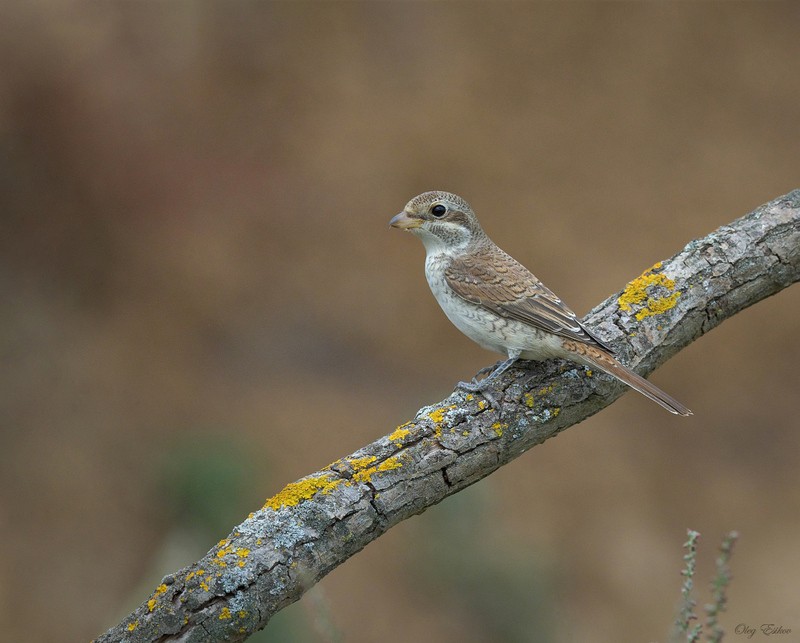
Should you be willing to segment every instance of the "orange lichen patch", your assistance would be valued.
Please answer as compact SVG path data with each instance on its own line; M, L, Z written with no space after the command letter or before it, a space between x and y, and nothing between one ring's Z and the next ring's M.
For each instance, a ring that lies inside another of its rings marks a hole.
M326 475L307 478L289 484L280 492L267 500L263 508L277 510L285 506L293 506L297 505L301 502L312 498L318 493L328 494L337 486L344 481L326 473Z
M639 322L647 317L664 313L674 307L681 293L679 290L675 290L675 282L664 274L656 271L662 269L662 263L658 262L639 277L630 282L618 299L619 309L625 312L631 312L635 306L643 306L634 316ZM668 294L648 294L650 288L659 288L656 292L661 293L663 288Z

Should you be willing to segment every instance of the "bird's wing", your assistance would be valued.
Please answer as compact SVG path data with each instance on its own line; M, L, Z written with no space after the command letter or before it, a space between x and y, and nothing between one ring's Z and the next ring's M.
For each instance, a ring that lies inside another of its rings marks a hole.
M499 249L489 252L452 258L445 271L445 278L448 285L461 298L506 318L516 320L553 334L597 346L613 354L613 350L582 324L573 311L521 264Z

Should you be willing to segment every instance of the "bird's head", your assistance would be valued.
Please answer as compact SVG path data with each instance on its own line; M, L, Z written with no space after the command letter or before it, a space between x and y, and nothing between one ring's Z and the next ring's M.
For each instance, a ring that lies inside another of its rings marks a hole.
M455 194L439 191L431 191L416 196L407 203L403 211L393 217L390 222L390 226L412 232L422 240L428 252L456 252L486 238L474 212L467 202Z

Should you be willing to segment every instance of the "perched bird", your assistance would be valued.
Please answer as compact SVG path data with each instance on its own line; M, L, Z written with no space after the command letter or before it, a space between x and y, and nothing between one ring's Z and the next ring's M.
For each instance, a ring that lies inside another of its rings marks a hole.
M528 270L497 246L483 231L473 210L461 197L447 192L433 191L417 195L390 222L390 226L411 232L421 239L426 249L425 273L432 293L451 322L468 337L486 349L506 355L507 359L499 363L489 375L481 381L461 382L459 387L474 392L483 391L519 359L540 360L551 358L563 358L604 371L659 404L672 413L684 416L693 414L688 408L619 362L613 355L613 350L587 328L563 302Z

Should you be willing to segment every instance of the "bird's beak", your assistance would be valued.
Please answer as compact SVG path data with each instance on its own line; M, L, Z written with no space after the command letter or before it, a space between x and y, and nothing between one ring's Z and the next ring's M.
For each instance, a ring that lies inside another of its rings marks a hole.
M390 226L404 230L409 230L421 227L422 222L421 220L410 217L406 211L403 211L393 217L389 222Z

